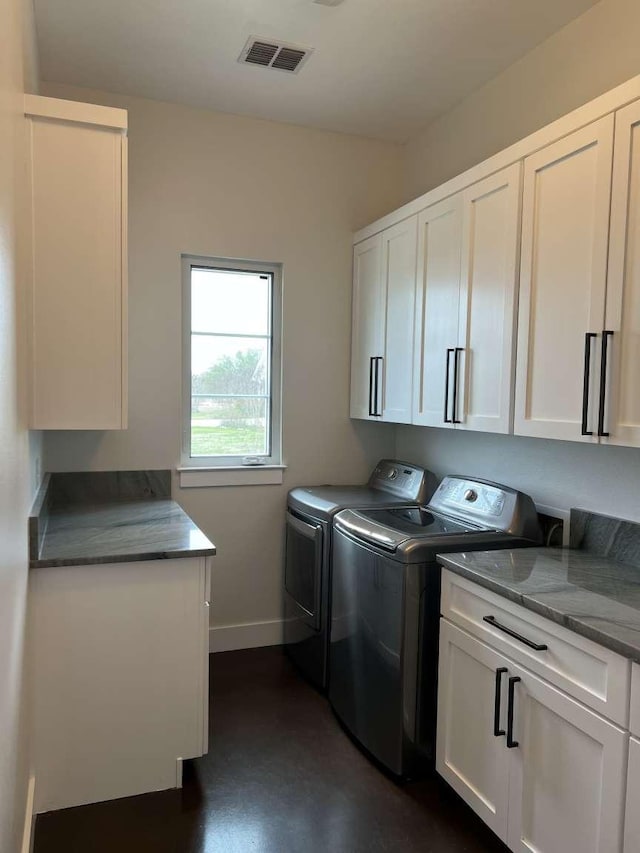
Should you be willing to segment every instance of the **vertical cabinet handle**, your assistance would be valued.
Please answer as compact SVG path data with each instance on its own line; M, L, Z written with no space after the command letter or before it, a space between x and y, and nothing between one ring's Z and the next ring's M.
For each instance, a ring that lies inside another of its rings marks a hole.
M608 437L610 433L604 430L606 399L607 368L608 346L609 338L613 338L614 332L610 330L603 330L601 358L600 388L599 395L598 435L598 437Z
M449 406L449 388L450 366L450 358L452 353L455 353L455 349L449 347L446 351L445 383L444 411L444 415L443 419L444 423L452 423L452 419L448 418Z
M493 735L497 737L505 735L505 730L500 728L501 706L501 692L502 678L503 674L508 672L507 667L501 667L496 669L495 686L494 719Z
M370 357L369 372L369 399L368 412L369 416L374 416L375 412L373 406L373 373L374 357Z
M519 742L513 739L514 710L515 688L516 683L521 681L520 677L515 676L508 679L508 699L507 722L507 747L511 749L519 747Z
M457 416L458 383L459 367L459 354L464 352L464 348L456 347L454 353L454 366L453 389L452 416L452 421L454 424L458 424L462 422Z
M381 372L383 368L383 357L375 357L375 372L374 397L373 414L377 417L382 417L382 405L380 398L383 385Z
M581 433L584 437L593 435L593 431L588 431L588 416L589 402L590 380L591 348L591 342L593 338L597 337L596 333L587 332L585 335L584 358L583 388L582 417Z

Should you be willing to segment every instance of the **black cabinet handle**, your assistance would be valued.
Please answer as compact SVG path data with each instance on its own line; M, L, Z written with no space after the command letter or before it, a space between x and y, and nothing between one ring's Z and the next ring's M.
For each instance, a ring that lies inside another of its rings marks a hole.
M497 737L505 735L505 730L500 728L501 704L501 691L502 675L508 672L507 667L501 667L496 669L495 686L494 719L494 725L493 734Z
M483 616L483 621L514 638L536 651L544 651L548 650L548 646L545 644L539 644L532 641L509 628L501 624L491 615Z
M375 413L373 409L373 369L374 357L370 357L369 374L369 399L368 412L369 416L373 416Z
M374 388L373 367L375 360L375 356L371 356L369 360L369 416L374 417L376 412L375 408L374 397Z
M448 348L446 351L445 386L444 409L444 418L443 416L444 423L452 423L452 420L448 417L449 403L449 387L450 365L450 358L451 354L456 352L454 348Z
M607 365L608 347L609 338L613 337L614 332L610 330L604 330L603 333L601 357L600 389L599 404L598 431L598 436L603 437L608 437L610 433L604 430L606 399Z
M508 685L508 700L507 723L507 748L517 748L520 742L513 740L514 707L515 691L515 684L521 681L520 677L515 676L509 678Z
M374 357L375 364L374 383L374 394L373 415L380 418L382 415L382 411L378 409L379 397L382 384L380 373L380 368L382 367L383 357Z
M588 422L589 394L590 388L590 374L591 352L591 342L593 338L597 337L596 333L588 332L585 335L584 360L583 387L582 416L581 434L587 436L593 435L593 431L587 430Z
M459 353L464 352L464 348L456 347L454 353L454 366L453 389L452 418L452 422L455 424L461 423L461 420L457 419L457 405L458 383L459 361Z

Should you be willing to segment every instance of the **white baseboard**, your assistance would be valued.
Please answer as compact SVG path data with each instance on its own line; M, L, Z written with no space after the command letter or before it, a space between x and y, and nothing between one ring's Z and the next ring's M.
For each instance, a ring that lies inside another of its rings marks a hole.
M279 619L262 622L210 627L209 642L209 649L211 653L282 644L283 621Z
M35 821L34 807L35 793L35 776L30 776L28 784L27 795L22 842L21 849L21 853L32 853L33 849L34 839L33 829Z

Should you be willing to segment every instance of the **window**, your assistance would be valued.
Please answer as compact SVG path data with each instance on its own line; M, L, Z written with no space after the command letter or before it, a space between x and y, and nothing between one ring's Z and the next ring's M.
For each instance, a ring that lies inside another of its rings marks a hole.
M254 262L183 257L184 315L184 363L183 464L191 468L235 468L243 466L281 465L280 415L280 349L281 269L279 265Z

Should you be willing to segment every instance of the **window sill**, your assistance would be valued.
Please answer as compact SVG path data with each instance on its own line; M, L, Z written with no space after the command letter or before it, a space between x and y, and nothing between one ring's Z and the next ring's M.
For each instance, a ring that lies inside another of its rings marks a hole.
M258 485L282 485L286 465L260 465L256 466L194 467L177 467L180 488L185 488Z

